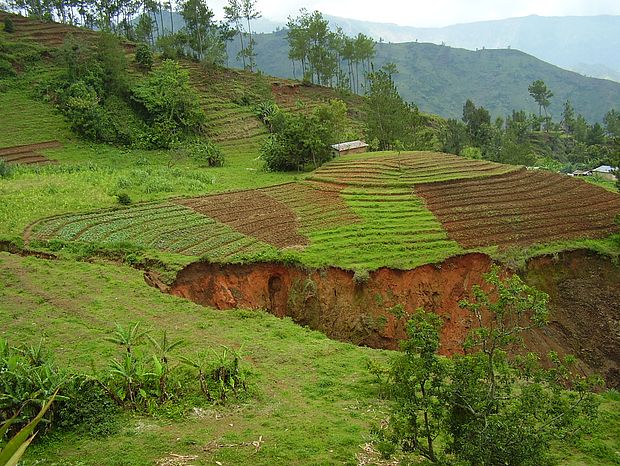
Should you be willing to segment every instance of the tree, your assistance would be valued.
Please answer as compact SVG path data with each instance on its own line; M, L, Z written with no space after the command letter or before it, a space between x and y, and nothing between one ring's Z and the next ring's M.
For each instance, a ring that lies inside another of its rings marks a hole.
M612 109L607 112L604 118L605 127L607 135L611 138L620 138L620 111L614 110L616 109Z
M542 119L542 111L544 108L545 118L545 128L548 130L549 125L547 109L550 104L550 98L554 95L547 87L543 80L536 80L528 88L529 93L539 106L539 119L543 120Z
M570 101L568 100L563 104L562 119L561 124L565 132L569 134L573 134L575 129L575 115L573 107Z
M309 166L316 168L330 159L332 155L331 144L335 143L343 130L343 125L346 115L346 105L341 100L333 100L326 104L319 105L311 114L301 111L294 113L279 112L272 121L273 132L261 148L261 153L267 169L273 171L280 171L301 170Z
M242 7L241 0L228 0L228 4L224 6L225 19L229 25L234 27L239 37L241 48L238 57L242 59L244 69L246 68L245 55L245 47L243 39L243 29L241 20L242 18Z
M199 103L199 98L189 84L189 73L172 60L164 60L161 67L151 72L148 77L132 89L132 98L142 109L143 116L153 127L157 143L163 147L169 147L183 137L201 132L205 117Z
M366 137L371 140L376 138L379 142L378 146L379 150L388 150L392 148L396 140L404 142L408 139L408 130L411 119L411 108L401 97L392 78L393 67L384 67L369 75L369 88L365 99L366 119Z
M503 279L498 268L494 267L485 277L485 287L473 286L471 299L458 303L472 315L473 325L463 345L463 353L448 360L438 357L440 321L437 316L418 311L407 325L409 339L403 342L403 352L394 357L387 374L386 387L393 401L388 427L378 431L380 451L390 455L396 446L404 452L415 452L434 462L482 465L541 465L550 463L548 454L551 442L565 442L582 434L596 417L597 405L592 389L598 382L597 378L584 378L570 370L575 358L568 357L561 359L554 353L549 354L549 369L542 368L539 356L533 353L517 354L513 351L522 345L524 332L546 324L548 317L548 295L527 285L516 274Z
M469 141L471 145L481 148L489 143L491 139L491 122L489 112L483 106L477 107L469 98L463 106L463 114L462 121L466 124Z
M442 145L441 151L460 155L463 148L464 148L467 134L465 125L461 122L454 119L448 119L440 134L440 138Z
M257 0L241 0L241 11L243 16L247 23L249 38L245 53L246 58L248 58L250 71L253 71L255 67L255 60L256 54L254 49L255 41L252 35L251 21L260 18L261 14L256 7Z

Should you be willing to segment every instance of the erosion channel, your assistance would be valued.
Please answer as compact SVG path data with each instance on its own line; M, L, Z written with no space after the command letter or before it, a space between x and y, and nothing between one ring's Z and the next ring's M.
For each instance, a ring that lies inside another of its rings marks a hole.
M332 338L377 348L397 349L399 340L405 336L404 320L397 317L400 311L411 312L419 308L439 314L445 322L442 332L442 352L449 355L457 351L471 323L471 316L457 305L460 299L467 298L473 284L483 284L483 274L489 270L494 261L487 255L475 253L450 258L439 264L426 265L410 270L380 269L361 277L350 271L334 268L314 270L280 263L258 263L245 265L194 263L182 270L167 292L201 304L221 309L243 308L250 309L266 309L278 317L290 316L295 322L323 332ZM581 369L586 372L595 372L605 377L608 387L620 388L620 267L608 258L585 249L529 259L524 270L518 272L527 283L550 294L551 319L548 327L527 334L526 343L530 349L542 353L552 350L562 354L573 354L579 358Z

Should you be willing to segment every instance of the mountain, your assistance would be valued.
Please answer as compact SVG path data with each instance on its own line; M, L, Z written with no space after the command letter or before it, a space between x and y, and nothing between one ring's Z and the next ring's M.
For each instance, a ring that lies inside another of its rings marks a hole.
M577 111L582 114L590 121L601 121L605 113L612 108L620 109L620 83L606 80L585 77L577 73L565 70L514 49L494 50L488 49L472 51L427 43L410 42L394 44L378 43L375 65L379 67L390 62L395 63L400 71L394 78L404 100L415 102L421 110L447 117L461 118L463 104L468 98L485 107L495 116L507 116L514 108L537 112L538 108L528 93L528 87L534 80L542 79L554 94L551 100L550 112L558 119L564 102L569 98ZM285 30L274 33L256 35L257 64L261 71L274 76L293 77L293 68L288 58L288 47ZM240 67L240 63L234 59L238 51L238 40L229 44L230 65Z
M518 49L548 62L564 68L580 71L584 65L594 66L588 74L593 74L597 67L606 67L620 74L620 34L620 16L605 15L587 16L547 17L532 15L532 16L459 24L438 28L416 28L383 23L366 22L330 16L326 17L334 27L339 26L350 35L355 35L360 32L379 40L390 42L428 42L473 50L485 48L502 49L507 48ZM606 78L617 76L604 71L595 76Z

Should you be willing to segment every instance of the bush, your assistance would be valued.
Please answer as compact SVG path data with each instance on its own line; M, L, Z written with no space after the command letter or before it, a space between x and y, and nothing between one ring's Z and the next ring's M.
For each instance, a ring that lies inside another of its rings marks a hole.
M116 195L118 204L123 205L130 205L132 201L131 200L130 196L126 193L120 193Z
M7 60L1 57L0 58L0 78L5 77L11 77L16 75L16 73L11 63Z
M13 21L9 16L5 16L4 19L3 24L4 22L4 32L9 33L13 33L14 31L14 25Z
M183 144L180 149L182 153L197 161L206 163L209 167L216 167L223 166L224 162L224 154L218 146L209 140L194 140Z
M0 160L0 178L8 178L12 176L13 172L13 167L7 163L3 160Z
M172 60L165 60L160 68L156 69L132 89L132 97L135 103L140 107L142 116L153 127L153 139L160 147L167 148L185 137L198 134L201 132L206 116L200 106L199 97L189 84L189 73Z
M57 427L61 429L82 432L94 437L109 435L117 431L118 427L117 417L120 411L109 395L97 380L90 378L80 376L72 378L62 389L63 399L56 402L55 410L57 419Z
M316 168L332 158L333 154L330 145L336 142L343 130L344 121L346 116L346 106L342 101L333 100L326 104L320 105L310 114L301 112L297 113L290 113L276 112L273 122L273 133L261 148L261 155L268 170L279 171L301 170L309 167Z
M140 68L144 70L150 71L153 65L153 55L151 50L147 43L139 43L136 49L135 59Z

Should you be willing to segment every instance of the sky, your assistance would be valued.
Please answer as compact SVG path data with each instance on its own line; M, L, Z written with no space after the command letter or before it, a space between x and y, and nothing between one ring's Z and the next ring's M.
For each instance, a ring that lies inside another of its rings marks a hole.
M257 0L257 6L265 18L284 22L288 16L297 16L300 8L304 7L311 11L318 10L325 14L368 21L394 23L404 26L427 27L438 27L461 23L524 16L535 14L542 16L596 15L605 14L620 15L620 0L405 0L382 0L378 1L360 0ZM207 0L207 4L220 16L225 0Z

